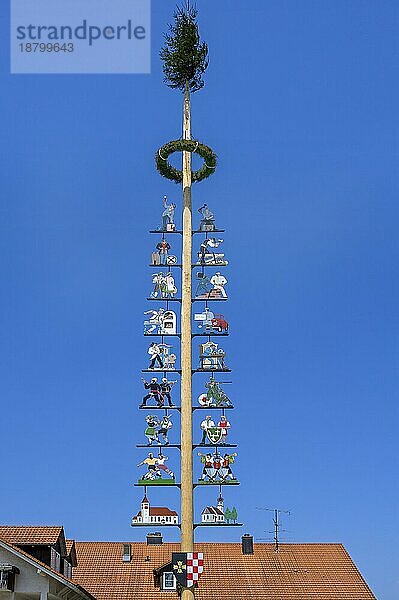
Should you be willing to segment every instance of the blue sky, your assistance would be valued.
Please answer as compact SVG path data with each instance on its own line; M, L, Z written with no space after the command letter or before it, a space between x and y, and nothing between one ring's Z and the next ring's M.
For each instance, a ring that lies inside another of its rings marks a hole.
M225 233L230 302L222 308L232 327L225 345L234 383L228 390L237 407L229 420L240 450L235 469L243 485L224 494L228 505L235 504L247 531L262 539L271 528L271 516L256 507L292 509L285 523L287 541L343 541L379 599L394 600L398 597L398 378L398 238L398 4L392 1L294 0L210 3L199 0L201 30L210 47L211 61L204 89L193 97L193 134L219 153L217 174L194 189L195 207L208 201ZM154 240L146 231L159 223L162 196L166 194L180 206L180 189L157 175L152 158L156 147L180 136L181 95L164 86L157 51L175 2L153 0L153 74L144 76L10 76L7 40L9 15L3 0L1 10L1 204L0 391L3 408L1 451L3 470L0 512L2 523L61 523L75 539L141 540L145 533L129 528L131 515L137 511L141 493L131 485L139 475L136 465L143 456L134 446L143 440L143 414L135 409L142 395L140 370L147 362L147 345L140 333L152 273L147 264ZM238 540L241 531L198 530L197 540ZM179 508L174 489L151 494L153 502ZM211 490L196 491L197 513L216 496ZM169 462L177 465L178 454L171 448ZM195 394L200 393L203 380L197 375ZM178 535L167 529L167 540Z

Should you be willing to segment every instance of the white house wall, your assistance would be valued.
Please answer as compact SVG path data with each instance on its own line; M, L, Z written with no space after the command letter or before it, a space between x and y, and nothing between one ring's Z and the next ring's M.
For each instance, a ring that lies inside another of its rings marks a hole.
M0 593L0 600L4 597L4 600L53 600L57 599L70 600L78 600L87 597L76 592L72 589L47 575L37 573L38 569L22 558L5 549L0 546L0 563L10 564L18 568L20 573L15 576L15 588L14 593L6 594Z
M20 570L20 574L15 576L15 593L47 593L49 590L49 581L47 577L44 577L37 574L37 569L19 557L8 551L0 547L0 563L9 564L15 566Z

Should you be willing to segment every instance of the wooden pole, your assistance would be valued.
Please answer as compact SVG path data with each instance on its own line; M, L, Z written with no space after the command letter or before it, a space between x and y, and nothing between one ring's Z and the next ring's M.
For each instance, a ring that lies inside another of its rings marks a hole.
M192 338L191 334L192 304L192 223L191 176L191 152L183 152L183 230L182 253L182 295L181 318L181 366L182 370L181 381L181 552L193 552L194 548L193 479L192 420ZM186 85L183 113L183 139L191 139L191 122L190 93L188 83ZM190 588L182 591L182 600L192 600L194 595Z

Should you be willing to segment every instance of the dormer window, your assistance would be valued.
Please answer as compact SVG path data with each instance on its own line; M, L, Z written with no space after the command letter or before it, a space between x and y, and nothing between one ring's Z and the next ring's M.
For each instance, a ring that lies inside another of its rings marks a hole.
M63 563L63 572L64 576L69 577L67 578L72 578L72 565L66 560L64 560Z
M165 591L172 590L176 590L176 579L173 573L174 572L167 572L167 571L162 574L162 590Z
M61 557L59 553L52 547L51 550L51 561L50 565L52 569L58 572L60 572L61 561Z
M129 544L123 544L123 552L122 561L125 562L130 562L131 560L131 545Z

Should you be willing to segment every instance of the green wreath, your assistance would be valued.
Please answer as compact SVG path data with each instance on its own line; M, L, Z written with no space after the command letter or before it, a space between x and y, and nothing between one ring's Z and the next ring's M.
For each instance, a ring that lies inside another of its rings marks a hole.
M183 179L183 175L182 171L174 167L168 162L168 158L172 153L185 151L198 154L205 162L199 170L191 172L192 182L198 182L210 176L215 171L217 163L217 157L211 148L194 140L175 140L169 142L158 150L155 157L157 169L162 176L171 180L177 183L181 183Z

